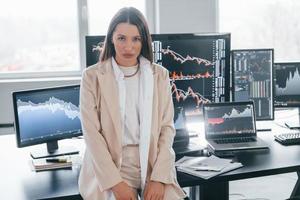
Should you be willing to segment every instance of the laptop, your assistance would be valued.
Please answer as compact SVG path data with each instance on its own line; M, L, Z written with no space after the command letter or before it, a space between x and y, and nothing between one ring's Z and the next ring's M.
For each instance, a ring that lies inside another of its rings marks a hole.
M190 141L190 136L186 126L186 120L185 111L183 107L175 107L174 110L174 124L176 132L176 134L174 138L173 147L174 150L176 154L176 156L198 152L203 150L205 148L204 147L198 144L196 144Z
M205 131L205 137L208 143L210 149L214 154L219 155L233 154L234 152L242 150L259 149L267 149L268 145L261 139L257 137L254 105L253 101L249 101L245 102L235 102L217 103L213 103L205 104L203 108Z

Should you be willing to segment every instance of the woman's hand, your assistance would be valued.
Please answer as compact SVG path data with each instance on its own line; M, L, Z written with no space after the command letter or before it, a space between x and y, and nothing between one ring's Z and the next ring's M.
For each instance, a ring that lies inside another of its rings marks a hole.
M116 199L117 200L137 200L136 197L136 196L132 189L128 184L124 182L121 182L116 185L112 187L112 190Z
M144 194L144 199L147 200L163 200L165 190L164 186L165 187L163 183L158 182L154 181L149 181L146 186Z

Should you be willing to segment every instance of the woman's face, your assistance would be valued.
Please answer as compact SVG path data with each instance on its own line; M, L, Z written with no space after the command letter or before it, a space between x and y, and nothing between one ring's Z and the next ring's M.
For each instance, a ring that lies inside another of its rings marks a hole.
M137 64L137 59L140 54L142 46L142 39L136 26L128 23L121 23L116 26L116 27L112 37L112 42L114 45L115 50L116 54L115 58L117 63L122 66L133 66Z

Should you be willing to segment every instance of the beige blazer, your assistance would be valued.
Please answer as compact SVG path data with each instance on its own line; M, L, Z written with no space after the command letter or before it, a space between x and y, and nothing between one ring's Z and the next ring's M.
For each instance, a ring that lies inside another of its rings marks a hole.
M86 69L83 73L80 96L80 108L83 133L86 144L86 149L79 178L79 187L80 193L85 200L109 200L114 198L110 188L122 181L119 171L121 166L122 158L122 136L121 132L122 128L121 116L119 106L119 96L117 83L114 74L111 59L100 64L99 63ZM185 195L179 186L176 179L176 173L174 165L175 156L172 145L175 132L173 124L173 106L170 87L168 70L156 64L151 64L153 75L153 91L151 132L148 159L148 179L165 183L165 200L170 200L183 199Z

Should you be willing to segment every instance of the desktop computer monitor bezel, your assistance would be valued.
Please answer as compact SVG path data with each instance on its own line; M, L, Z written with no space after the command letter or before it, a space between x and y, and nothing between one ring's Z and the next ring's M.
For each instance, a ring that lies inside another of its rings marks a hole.
M256 115L256 121L273 120L274 120L274 96L275 92L274 85L274 49L272 48L260 48L256 49L235 49L231 50L231 71L232 89L232 101L234 101L236 100L235 93L235 70L233 62L234 60L234 53L237 52L262 51L270 51L271 53L272 58L271 61L271 74L270 72L271 77L270 81L271 85L271 91L270 89L271 94L271 98L270 96L272 102L271 103L272 108L271 111L271 116L267 118L260 118L260 117ZM244 100L247 101L252 100L252 98L247 99L249 100Z
M105 37L107 36L101 35L93 36L85 36L85 43L86 63L86 67L88 67L95 64L99 61L100 52L97 49L97 48L99 45L99 43L103 43L105 41Z
M291 95L277 95L276 84L277 86L277 69L278 65L286 66L291 65L296 65L300 67L300 61L296 61L298 62L274 62L274 99L274 106L280 108L300 108L300 91L299 94ZM287 99L288 98L291 100L296 100L299 102L295 103L289 103ZM280 97L284 99L280 102L277 101L279 100L275 100L279 97ZM294 98L297 96L298 96L298 98Z
M179 107L184 107L187 120L188 123L200 122L203 120L202 105L211 102L223 102L230 101L230 51L231 33L173 33L171 34L151 34L152 39L154 64L155 63L159 64L169 70L170 81L172 92L174 108ZM206 74L213 75L207 79Z
M80 89L80 85L78 84L76 85L67 85L63 86L51 87L37 89L33 89L20 91L16 91L12 93L13 99L13 104L14 114L15 124L14 122L15 127L17 144L17 147L22 148L20 147L25 147L35 145L46 143L57 142L57 140L60 140L74 137L81 136L82 134L82 130L75 133L71 135L66 135L66 134L54 136L51 138L40 139L34 140L27 142L22 142L21 137L22 139L19 123L18 107L17 102L18 95L28 94L33 93L37 93L47 91L52 91L64 89L72 89L78 88L79 91Z
M169 41L184 40L203 40L203 41L207 40L211 40L224 39L225 41L225 51L227 51L225 63L224 74L225 79L224 88L224 101L230 101L230 63L231 51L230 53L231 47L231 34L229 33L224 33L215 32L211 33L181 33L161 34L151 34L152 40L152 41L171 40ZM170 70L169 67L171 66L166 66L163 62L163 66L169 70Z

